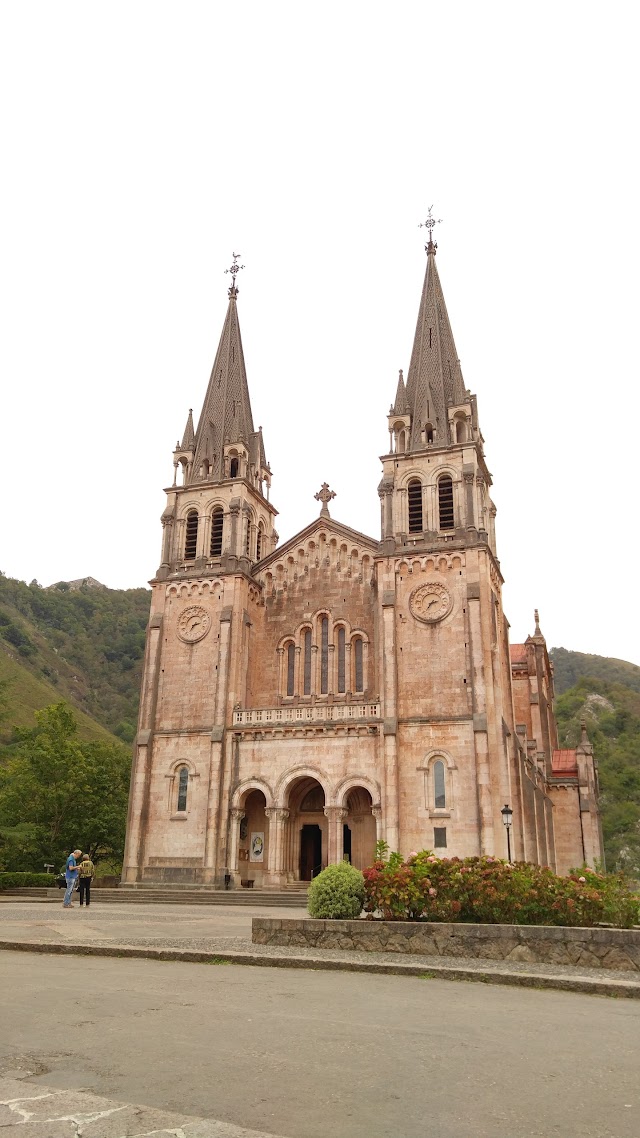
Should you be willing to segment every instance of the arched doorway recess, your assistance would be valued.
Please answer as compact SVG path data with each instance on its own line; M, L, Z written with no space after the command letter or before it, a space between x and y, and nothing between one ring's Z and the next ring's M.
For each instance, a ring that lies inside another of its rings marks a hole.
M376 822L373 812L373 804L371 794L367 789L361 786L354 786L347 792L345 803L345 815L343 825L343 854L357 868L362 870L371 865L375 858L375 850L377 837Z
M309 881L327 865L328 843L327 820L325 813L325 793L320 783L311 776L303 776L293 781L288 790L287 804L288 814L283 855L284 871L289 880Z
M242 807L242 815L239 819L238 852L238 870L241 882L253 880L255 888L262 885L268 871L269 841L269 820L266 810L266 796L260 789L250 789L246 793Z

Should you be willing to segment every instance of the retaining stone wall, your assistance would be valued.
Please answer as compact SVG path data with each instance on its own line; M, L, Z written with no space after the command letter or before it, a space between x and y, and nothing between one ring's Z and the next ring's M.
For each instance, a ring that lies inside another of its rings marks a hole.
M252 943L282 946L295 946L409 954L575 965L640 972L640 930L448 923L426 923L371 921L361 919L349 921L329 920L252 918Z

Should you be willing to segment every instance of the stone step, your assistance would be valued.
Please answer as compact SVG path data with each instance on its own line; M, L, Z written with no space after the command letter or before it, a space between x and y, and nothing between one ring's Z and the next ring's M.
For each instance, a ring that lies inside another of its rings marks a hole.
M305 908L306 896L302 893L281 892L254 890L225 890L155 889L147 887L140 889L130 886L122 888L96 888L92 893L92 899L98 903L137 904L216 905ZM58 890L48 890L48 899L58 898Z

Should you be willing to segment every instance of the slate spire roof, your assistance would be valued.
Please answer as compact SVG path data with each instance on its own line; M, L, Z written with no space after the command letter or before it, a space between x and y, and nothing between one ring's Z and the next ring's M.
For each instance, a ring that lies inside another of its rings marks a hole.
M411 435L408 450L422 450L421 431L428 422L436 430L436 442L450 443L447 410L450 400L453 405L465 403L465 388L436 263L436 245L431 239L426 247L427 263L406 387L407 401L412 418Z
M402 370L400 370L395 401L392 408L394 414L399 415L404 415L408 409L408 404L405 384Z
M245 443L251 460L266 466L261 430L256 433L254 429L237 307L238 290L234 283L229 290L229 303L202 410L195 433L193 471L193 481L197 479L202 464L206 459L210 465L210 477L217 480L223 478L223 459L225 443Z
M181 445L182 449L187 450L192 449L194 444L195 436L193 420L193 414L192 409L189 409L188 417Z

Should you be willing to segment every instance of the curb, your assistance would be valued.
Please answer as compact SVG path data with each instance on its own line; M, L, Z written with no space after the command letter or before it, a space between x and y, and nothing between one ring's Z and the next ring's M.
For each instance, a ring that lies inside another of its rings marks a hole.
M454 964L417 964L403 963L395 959L389 963L340 960L324 957L262 955L257 953L236 951L205 951L128 946L124 945L100 946L85 944L55 944L31 941L13 941L1 939L0 950L30 952L59 955L80 955L120 958L124 957L189 963L250 965L254 966L415 976L425 979L439 979L476 982L608 996L640 999L640 982L613 979L609 980L551 974L546 975L528 972L512 972L507 969L486 970L461 967Z

